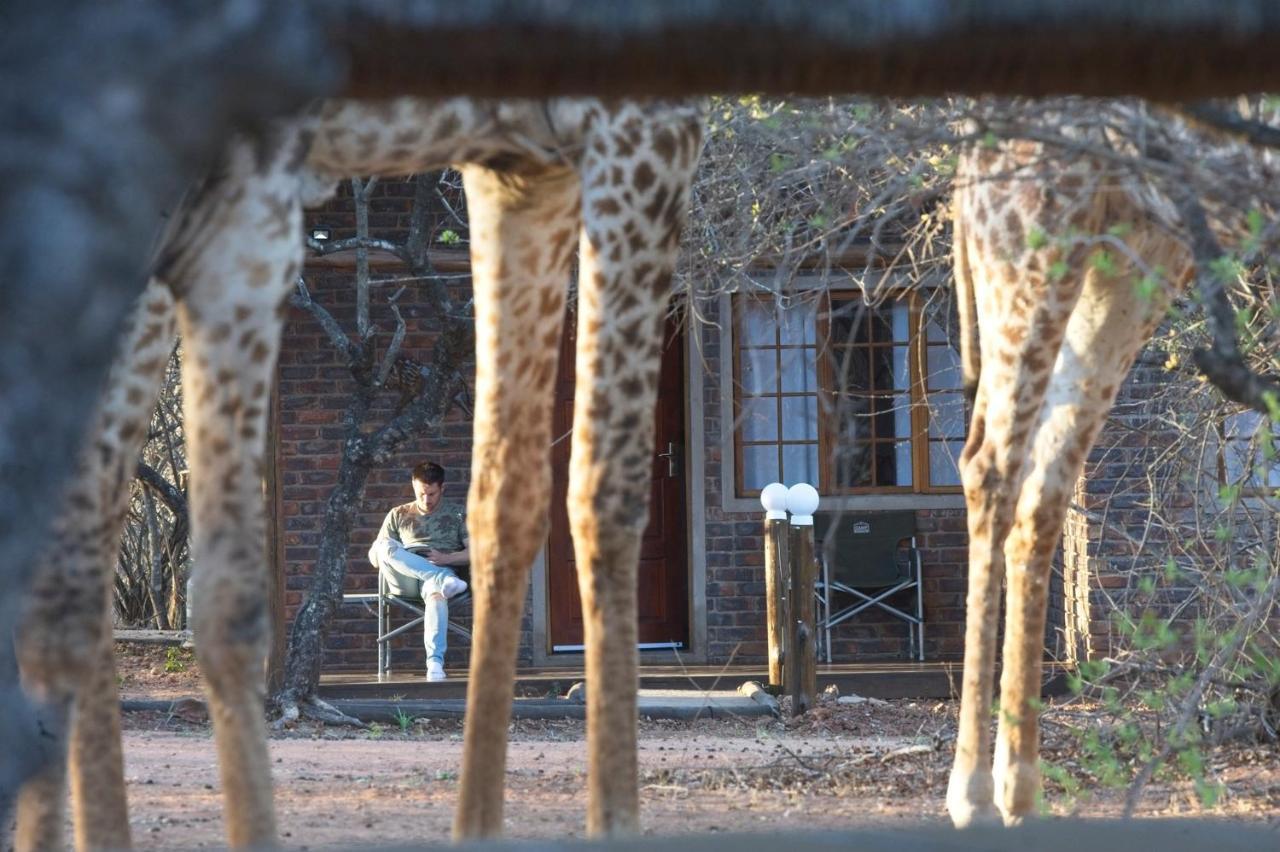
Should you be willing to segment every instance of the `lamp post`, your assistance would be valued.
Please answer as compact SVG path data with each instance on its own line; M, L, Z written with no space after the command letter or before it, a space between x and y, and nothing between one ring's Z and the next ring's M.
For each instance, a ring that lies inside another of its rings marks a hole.
M784 580L786 511L788 490L784 484L775 482L765 486L760 495L761 504L766 511L764 525L764 558L767 617L767 640L770 690L776 693L782 689L785 658L784 627L788 620L786 614L786 595L787 585Z
M792 698L792 715L799 715L812 707L817 695L815 594L816 564L814 557L814 515L820 502L817 490L807 483L797 483L787 491L787 509L791 512L788 551L790 573L789 614L786 646L788 651L787 678L788 691Z

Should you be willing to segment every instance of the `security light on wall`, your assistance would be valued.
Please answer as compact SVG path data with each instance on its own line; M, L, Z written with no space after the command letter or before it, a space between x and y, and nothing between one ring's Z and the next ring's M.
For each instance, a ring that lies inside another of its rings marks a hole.
M328 241L331 237L331 231L327 228L313 228L311 232L311 239L318 242Z

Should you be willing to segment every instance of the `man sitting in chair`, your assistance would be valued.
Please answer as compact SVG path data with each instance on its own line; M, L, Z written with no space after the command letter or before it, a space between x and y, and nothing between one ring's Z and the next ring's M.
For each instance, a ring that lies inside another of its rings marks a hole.
M446 679L443 664L447 644L448 600L464 592L468 586L451 568L469 564L469 543L464 510L455 504L442 501L445 470L435 462L421 463L412 470L412 486L416 500L390 509L369 552L369 561L381 570L421 583L421 596L424 602L424 642L427 660L427 681L440 681Z

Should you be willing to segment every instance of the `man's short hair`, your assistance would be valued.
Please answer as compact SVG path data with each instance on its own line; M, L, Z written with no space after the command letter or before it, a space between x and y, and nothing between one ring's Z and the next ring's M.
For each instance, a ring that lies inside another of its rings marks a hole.
M442 485L445 478L445 472L442 466L433 462L425 462L416 466L412 472L412 479L430 485Z

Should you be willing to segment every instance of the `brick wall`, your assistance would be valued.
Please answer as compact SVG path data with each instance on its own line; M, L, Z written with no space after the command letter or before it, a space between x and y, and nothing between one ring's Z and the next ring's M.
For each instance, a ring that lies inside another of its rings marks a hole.
M291 620L308 590L325 521L326 502L336 483L342 448L349 431L343 419L355 385L336 350L310 312L292 307L286 321L279 370L278 444L283 533L286 617ZM370 473L350 539L345 590L369 592L376 590L376 573L365 554L389 507L413 499L408 472L419 462L432 459L447 468L445 499L465 505L470 476L471 422L456 408L435 428L409 442ZM370 317L383 331L379 339L385 347L396 324L385 299L394 289L407 288L398 301L407 326L401 353L427 361L439 327L420 296L422 282L408 280L404 266L387 263L374 269ZM376 619L359 605L347 605L337 612L326 641L324 664L327 670L356 669L372 671L376 661ZM303 273L314 300L325 307L348 334L355 335L354 272L312 264ZM414 186L408 181L383 181L376 187L370 214L373 236L402 241L407 230ZM337 199L307 215L308 228L326 227L334 240L354 235L354 207L345 184ZM414 629L393 641L393 666L403 669L423 667L422 630ZM386 423L393 414L394 394L387 393L374 406L362 427L367 431ZM467 657L467 644L451 633L447 665L464 665ZM463 303L469 296L469 280L455 277L450 284L453 297ZM440 208L431 219L434 231L447 226L466 233ZM529 663L530 622L526 615L522 645L523 662ZM463 366L473 377L473 364ZM393 627L406 619L396 616Z
M1156 355L1145 357L1130 378L1077 487L1053 574L1046 639L1051 655L1076 659L1106 654L1115 640L1113 612L1133 599L1138 576L1147 569L1158 570L1165 556L1149 525L1151 480L1173 436L1153 419L1153 390L1169 383ZM325 502L335 483L342 444L347 434L342 417L353 383L312 316L295 308L288 318L280 367L279 436L287 615L295 613L309 582L324 521ZM694 401L704 430L705 531L707 651L710 662L762 662L766 660L764 578L760 512L726 513L721 472L721 439L731 424L721 423L720 324L718 299L700 302L700 312L708 321L697 328L704 372L702 399ZM377 579L364 554L388 507L412 498L407 473L414 464L432 458L449 469L446 498L464 504L469 476L471 424L456 411L437 428L413 441L371 474L351 538L346 588L372 592ZM917 511L924 566L927 658L958 661L963 655L964 607L967 584L967 541L963 509ZM873 609L837 629L832 645L836 660L902 659L907 653L907 626L886 614ZM415 292L422 282L403 281L404 269L384 265L375 273L373 320L388 331L394 324L384 300L391 288L406 287L399 301L408 326L403 352L421 356L430 351L438 327ZM375 661L374 618L355 606L338 612L326 649L326 667L372 670ZM370 216L377 237L403 239L414 188L407 182L390 181L379 184ZM311 267L305 275L313 294L350 331L355 323L352 271ZM308 217L309 227L329 227L335 240L350 235L355 224L352 203L345 193ZM397 642L392 662L401 669L422 666L421 633L415 629ZM465 235L448 208L462 209L456 193L432 215L433 234L448 227ZM1166 612L1186 598L1187 587L1163 586L1158 604ZM533 661L528 602L521 644L521 664ZM448 665L462 665L468 649L452 635ZM1194 501L1163 493L1162 505L1193 511ZM368 426L385 421L390 413L390 395L372 413ZM460 302L466 300L467 280L459 277L451 283Z
M1123 639L1116 625L1122 613L1135 617L1146 607L1162 615L1194 616L1195 610L1180 607L1194 591L1188 582L1162 582L1159 594L1153 598L1138 594L1140 581L1147 576L1161 576L1169 553L1168 524L1197 514L1196 483L1185 481L1186 457L1169 451L1182 436L1167 416L1170 405L1187 405L1194 395L1190 386L1179 392L1176 381L1162 366L1163 355L1149 349L1143 353L1118 394L1117 401L1078 480L1064 535L1062 628L1072 660L1096 659L1112 654Z

